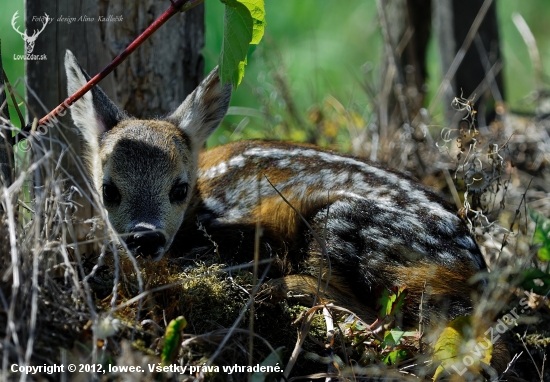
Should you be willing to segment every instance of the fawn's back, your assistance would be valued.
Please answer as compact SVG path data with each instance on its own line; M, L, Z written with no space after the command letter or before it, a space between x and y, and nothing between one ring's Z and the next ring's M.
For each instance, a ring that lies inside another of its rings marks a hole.
M220 123L227 110L231 93L231 85L221 86L215 69L178 108L164 120L137 120L124 115L97 86L73 106L71 112L76 125L81 129L88 148L87 161L91 179L107 211L111 225L124 239L134 253L159 258L169 251L171 255L195 260L211 252L214 241L225 263L246 263L253 259L257 221L262 227L260 254L263 259L271 259L268 272L274 290L282 295L314 295L318 276L329 283L325 296L357 311L364 319L371 320L381 288L406 285L409 291L409 302L403 310L407 319L415 319L422 292L425 316L454 316L466 313L471 309L469 278L486 268L481 253L465 225L438 196L405 176L359 159L319 149L312 146L278 142L245 141L230 144L199 154L204 142ZM89 78L69 51L66 57L69 94L79 88ZM199 223L210 237L198 231Z
M310 293L320 271L337 291L358 303L373 309L383 287L406 285L411 296L406 313L415 316L425 282L425 306L427 314L454 316L468 313L472 288L467 280L485 268L484 260L465 224L440 197L408 177L360 159L323 150L313 146L281 142L243 141L229 144L205 152L200 155L197 188L171 251L180 256L194 258L212 251L212 239L218 246L218 250L225 260L242 263L252 260L257 219L261 222L262 232L260 248L261 258L272 259L270 276L275 278L295 274L313 276L302 280L303 286L291 281L295 293ZM211 238L195 234L199 221ZM325 242L328 258L323 254L318 238Z

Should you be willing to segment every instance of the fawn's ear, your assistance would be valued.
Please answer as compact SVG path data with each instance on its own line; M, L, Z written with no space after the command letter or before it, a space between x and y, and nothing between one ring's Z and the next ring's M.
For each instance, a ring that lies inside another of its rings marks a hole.
M169 121L177 126L187 134L192 140L194 147L198 148L202 146L207 139L219 125L224 117L228 109L232 90L232 85L229 83L222 86L218 73L218 67L215 67L209 74L189 96L185 100L168 118Z
M120 111L117 107L106 95L97 84L74 104L70 107L72 119L83 135L85 141L91 150L96 152L99 144L99 137L105 132L111 129L119 123L124 117L124 113ZM67 49L65 57L65 68L68 82L67 87L69 96L73 94L83 86L90 80L90 76L81 68L72 52Z

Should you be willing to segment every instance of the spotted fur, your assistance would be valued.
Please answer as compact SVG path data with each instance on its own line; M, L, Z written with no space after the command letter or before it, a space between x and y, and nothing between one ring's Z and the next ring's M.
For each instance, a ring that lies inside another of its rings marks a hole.
M197 220L204 226L226 259L238 263L249 262L253 252L256 221L260 220L262 225L261 256L275 260L270 272L273 278L296 274L317 277L319 269L323 269L323 279L328 278L330 261L331 298L336 295L334 291L342 291L339 300L350 305L350 299L360 301L366 306L374 307L382 287L408 285L410 300L405 312L410 319L417 315L420 296L425 288L425 310L427 315L435 317L454 316L468 313L471 306L471 294L474 290L468 280L477 273L486 269L482 255L464 223L448 205L434 193L406 176L360 159L319 149L313 146L282 142L243 141L233 143L204 152L199 159L199 176L196 190L179 234L172 248L172 252L192 258L203 255L211 245L202 235L193 235ZM306 219L319 236L325 237L330 260L323 259L318 242L302 221L300 215ZM280 197L279 192L299 211L300 216ZM298 294L309 287L297 288L294 280L288 284L295 287Z
M424 291L424 311L427 317L458 316L471 310L471 293L476 289L468 283L470 278L486 268L482 255L464 223L440 197L406 176L360 159L302 144L258 141L236 142L198 154L205 141L226 113L231 92L231 85L221 86L215 69L167 120L135 120L123 115L98 87L72 109L73 119L82 131L89 148L90 173L98 192L102 193L110 221L119 234L134 238L137 250L158 258L166 254L195 260L212 253L213 239L225 263L247 263L253 258L256 223L260 220L262 228L260 257L272 260L269 270L273 290L284 296L291 290L306 295L319 276L330 284L324 297L356 309L365 319L372 319L380 289L403 285L408 287L410 300L404 311L406 319L415 319L420 297ZM87 77L69 52L66 63L70 91L80 86ZM178 185L188 185L189 193L175 204L173 194ZM313 232L324 238L328 254L325 258ZM144 238L152 232L161 232L149 237L158 244L147 246ZM199 222L212 239L207 239L198 229ZM279 193L283 195L298 213L285 202Z

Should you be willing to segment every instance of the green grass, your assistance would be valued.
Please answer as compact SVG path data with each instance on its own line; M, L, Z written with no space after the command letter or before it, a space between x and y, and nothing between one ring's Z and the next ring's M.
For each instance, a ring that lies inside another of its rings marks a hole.
M505 63L504 71L507 101L513 107L523 107L521 100L530 93L545 84L536 83L526 45L512 20L512 13L518 13L523 16L535 37L543 65L543 71L546 75L546 88L549 84L548 77L550 70L550 36L548 32L548 16L550 16L550 1L533 1L527 2L515 0L502 0L497 3L501 30L501 38Z
M382 38L378 27L375 1L349 0L344 8L336 1L301 0L301 1L266 2L266 37L257 50L249 58L245 76L242 84L233 97L232 105L248 107L257 109L261 107L253 90L265 89L264 94L269 91L269 84L266 78L270 69L260 57L259 51L264 50L277 60L275 65L284 68L298 110L304 113L310 106L320 102L328 95L334 96L345 107L354 104L366 110L369 102L359 84L363 79L362 69L365 65L374 67L372 79L374 87L379 85L378 73L382 48ZM497 6L504 61L505 98L512 110L533 111L534 105L525 100L531 92L545 85L536 81L526 45L512 20L513 12L521 13L534 34L541 56L544 74L550 71L550 42L547 31L547 18L540 15L550 15L550 2L542 0L523 2L516 0L499 0ZM206 1L207 29L205 55L208 71L216 64L223 31L223 5L217 1ZM430 75L428 80L429 96L433 96L442 78L436 44L432 40L428 54ZM250 130L244 137L262 137L262 130L270 129L254 119L246 128ZM212 145L224 143L232 133L220 131L208 142ZM234 125L228 129L234 129L243 117L228 117L229 122ZM434 119L439 123L444 119L436 114Z

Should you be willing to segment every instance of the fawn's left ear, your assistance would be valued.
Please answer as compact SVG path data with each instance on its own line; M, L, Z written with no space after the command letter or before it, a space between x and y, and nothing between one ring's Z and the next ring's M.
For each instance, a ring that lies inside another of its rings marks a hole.
M173 123L186 133L191 139L195 147L201 147L222 121L228 109L232 90L232 85L229 83L222 86L218 74L218 67L216 67L210 73L200 84L172 114L168 117L168 121Z

